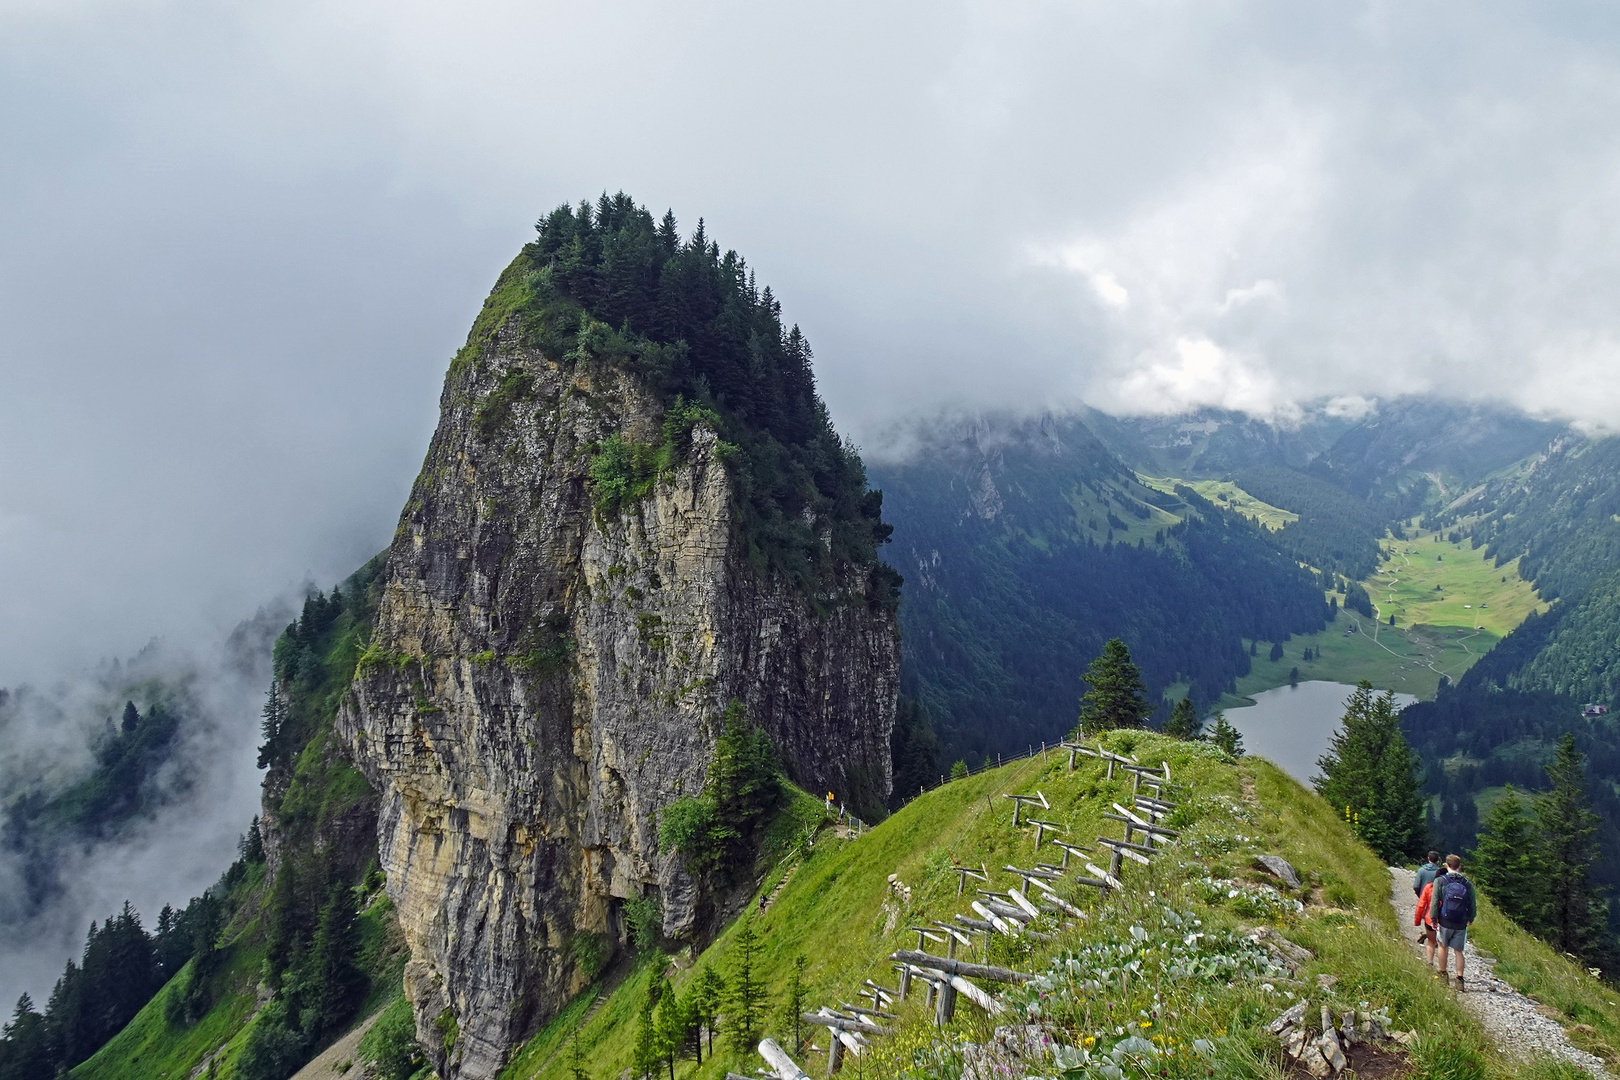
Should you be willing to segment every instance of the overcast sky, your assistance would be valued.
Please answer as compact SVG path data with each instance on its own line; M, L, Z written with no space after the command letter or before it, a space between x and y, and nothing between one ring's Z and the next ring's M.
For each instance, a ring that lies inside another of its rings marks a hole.
M685 4L0 0L0 685L133 648L154 634L194 639L307 577L326 585L385 543L433 427L442 372L494 277L551 206L619 188L742 251L815 343L822 387L840 426L873 444L894 417L943 405L1066 405L1161 411L1212 403L1285 418L1294 400L1432 390L1506 399L1602 424L1620 410L1620 10L1611 4L1196 2Z

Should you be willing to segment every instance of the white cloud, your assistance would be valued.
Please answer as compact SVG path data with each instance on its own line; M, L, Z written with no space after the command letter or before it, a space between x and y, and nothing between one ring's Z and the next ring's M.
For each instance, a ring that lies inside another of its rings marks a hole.
M1174 414L1205 406L1238 411L1287 424L1298 417L1301 411L1281 393L1276 380L1265 368L1225 350L1206 338L1177 338L1168 356L1143 358L1113 386L1106 404L1122 413Z

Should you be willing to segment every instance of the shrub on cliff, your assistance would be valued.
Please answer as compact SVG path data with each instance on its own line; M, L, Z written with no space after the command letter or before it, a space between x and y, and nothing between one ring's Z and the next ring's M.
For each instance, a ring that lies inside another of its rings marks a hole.
M733 700L722 715L721 726L702 796L676 799L660 815L659 835L661 847L682 851L695 874L717 870L725 876L747 866L760 828L783 803L784 793L775 751L768 734L748 721L740 702Z

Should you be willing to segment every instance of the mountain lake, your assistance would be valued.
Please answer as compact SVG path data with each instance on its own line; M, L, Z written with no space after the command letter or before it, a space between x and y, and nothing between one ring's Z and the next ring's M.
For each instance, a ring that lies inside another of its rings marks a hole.
M1243 734L1244 752L1269 759L1308 787L1312 776L1318 773L1317 760L1327 749L1329 741L1338 728L1348 698L1355 689L1352 685L1326 681L1307 681L1295 686L1285 686L1253 694L1254 705L1226 710L1227 719ZM1395 698L1398 709L1416 701L1413 695L1396 693Z

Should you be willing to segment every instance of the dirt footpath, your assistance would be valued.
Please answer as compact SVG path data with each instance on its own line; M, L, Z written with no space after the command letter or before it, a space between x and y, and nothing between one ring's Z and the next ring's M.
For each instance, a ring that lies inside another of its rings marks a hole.
M293 1075L292 1080L335 1080L339 1077L347 1077L351 1080L360 1075L360 1067L357 1060L359 1043L384 1010L380 1008L355 1028L321 1053Z
M1538 1004L1493 975L1495 960L1478 952L1470 936L1465 946L1467 991L1459 995L1462 1005L1477 1019L1500 1051L1523 1059L1550 1056L1566 1060L1601 1080L1612 1080L1602 1060L1572 1045L1561 1025L1541 1012ZM1412 891L1414 871L1391 867L1391 901L1407 941L1422 954L1424 947L1417 943L1418 929L1412 923L1417 900Z

